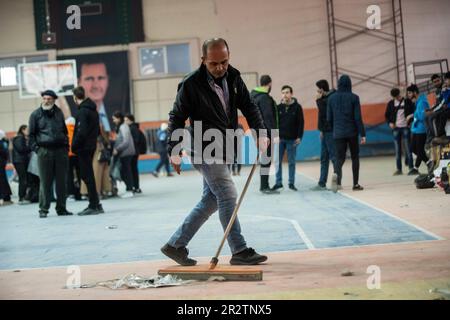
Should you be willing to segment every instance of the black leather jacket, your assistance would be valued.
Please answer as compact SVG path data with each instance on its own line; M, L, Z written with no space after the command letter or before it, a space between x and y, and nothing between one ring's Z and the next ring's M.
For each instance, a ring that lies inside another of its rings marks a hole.
M229 91L229 110L228 115L225 111L218 96L208 82L206 66L201 65L201 67L189 75L180 83L175 103L172 110L169 114L168 137L168 154L180 141L171 141L171 136L174 131L185 127L185 121L189 118L191 125L189 129L193 138L198 139L202 137L194 137L193 126L195 121L201 121L202 125L202 136L206 130L213 128L218 129L224 136L226 133L226 129L237 129L238 125L238 108L243 113L250 127L258 131L260 129L266 129L259 108L251 101L248 89L241 77L239 71L230 65L228 68L228 73L226 78ZM209 141L202 143L203 150L211 142Z
M41 147L54 149L61 148L69 148L68 132L66 127L63 113L55 104L51 110L44 110L41 106L31 114L29 121L29 143L30 147L33 151L37 151Z

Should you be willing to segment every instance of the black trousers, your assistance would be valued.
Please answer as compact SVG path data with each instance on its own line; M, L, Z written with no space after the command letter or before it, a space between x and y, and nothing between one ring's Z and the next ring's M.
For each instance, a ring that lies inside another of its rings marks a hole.
M233 174L240 174L241 169L242 165L237 163L233 163L235 164L232 164L232 170Z
M416 155L415 168L419 168L422 161L426 164L426 163L429 159L426 154L425 149L425 145L427 138L426 132L422 134L413 134L412 137L411 148L412 146L412 152Z
M156 168L156 172L160 173L159 172L163 165L168 173L170 173L170 166L169 159L168 155L166 151L163 152L159 152L160 160Z
M19 188L18 192L19 196L19 201L24 199L25 198L28 186L28 172L27 174L28 163L14 163L14 166L19 178Z
M56 197L57 195L56 204L56 210L58 214L66 211L66 193L67 183L68 157L68 153L67 148L63 147L55 149L51 149L43 147L40 147L37 152L38 158L38 165L40 178L39 199L39 206L41 211L48 212L52 198L53 189L53 185L55 181Z
M450 108L441 109L428 115L425 119L426 126L427 130L427 136L426 143L430 143L434 137L438 137L446 135L445 127L448 119L450 119Z
M132 170L132 160L133 156L125 156L120 158L121 164L121 177L125 183L126 185L126 191L132 191L133 189L134 184Z
M261 156L260 163L261 161L260 176L260 190L268 189L269 187L269 172L271 164L272 159L271 159L273 152L272 152L273 147L271 143L265 153L262 153ZM281 162L282 160L283 159L278 160ZM269 138L270 140L270 135Z
M88 192L89 204L89 208L93 209L97 209L99 205L99 198L97 193L95 179L92 162L93 162L93 158L95 150L87 151L78 152L78 159L80 170L80 175L81 179L85 182Z
M68 195L73 195L77 201L81 199L80 189L81 183L80 169L78 156L70 156L69 159L68 184L67 188L68 192Z
M353 181L353 185L357 185L359 180L359 169L360 165L359 160L359 145L358 136L354 136L352 137L336 139L335 138L336 158L336 172L338 176L338 184L341 185L342 177L342 168L346 157L347 147L349 147L351 156L352 164Z
M33 174L29 173L28 172L28 176L27 183L29 187L27 197L26 195L26 200L28 200L33 203L39 202L39 195L40 181L39 177Z
M134 189L136 190L140 188L139 179L138 161L139 155L134 155L136 156L132 156L131 167L132 172Z

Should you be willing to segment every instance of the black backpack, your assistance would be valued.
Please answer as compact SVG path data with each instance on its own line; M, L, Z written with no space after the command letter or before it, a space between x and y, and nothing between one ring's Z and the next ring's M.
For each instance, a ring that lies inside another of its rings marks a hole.
M422 174L418 176L414 181L415 184L417 189L424 189L433 188L435 185L434 178L434 174Z
M144 134L140 129L139 131L138 148L139 154L146 154L147 152L147 142Z

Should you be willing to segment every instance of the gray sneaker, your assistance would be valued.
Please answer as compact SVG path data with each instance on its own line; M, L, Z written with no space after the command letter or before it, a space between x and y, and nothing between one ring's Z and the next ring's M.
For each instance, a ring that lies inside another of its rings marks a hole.
M82 211L78 213L78 217L79 216L96 215L100 213L101 212L97 209L93 209L88 207L89 208L87 208Z
M183 266L192 266L196 265L197 261L188 257L189 252L187 248L186 247L176 248L171 246L167 244L166 244L161 248L161 252L165 255L179 264Z
M325 186L317 185L309 189L312 191L326 191L328 190Z
M248 248L238 253L232 255L230 262L231 265L256 265L264 262L267 260L267 256L258 254L253 248Z
M331 189L335 194L338 190L338 182L337 184L338 177L336 173L335 172L332 176Z

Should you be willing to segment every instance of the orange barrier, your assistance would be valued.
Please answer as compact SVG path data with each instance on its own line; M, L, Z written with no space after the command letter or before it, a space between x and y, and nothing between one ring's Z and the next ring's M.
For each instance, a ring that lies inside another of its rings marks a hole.
M373 104L366 104L361 107L362 111L362 115L364 124L372 126L380 124L385 122L385 118L384 115L387 103L377 103ZM303 110L305 121L305 130L317 130L318 114L318 110L315 106L315 108L304 108ZM168 121L148 121L146 122L140 122L140 129L160 128L161 123ZM249 129L248 123L244 117L240 116L238 122L243 126L245 131Z

